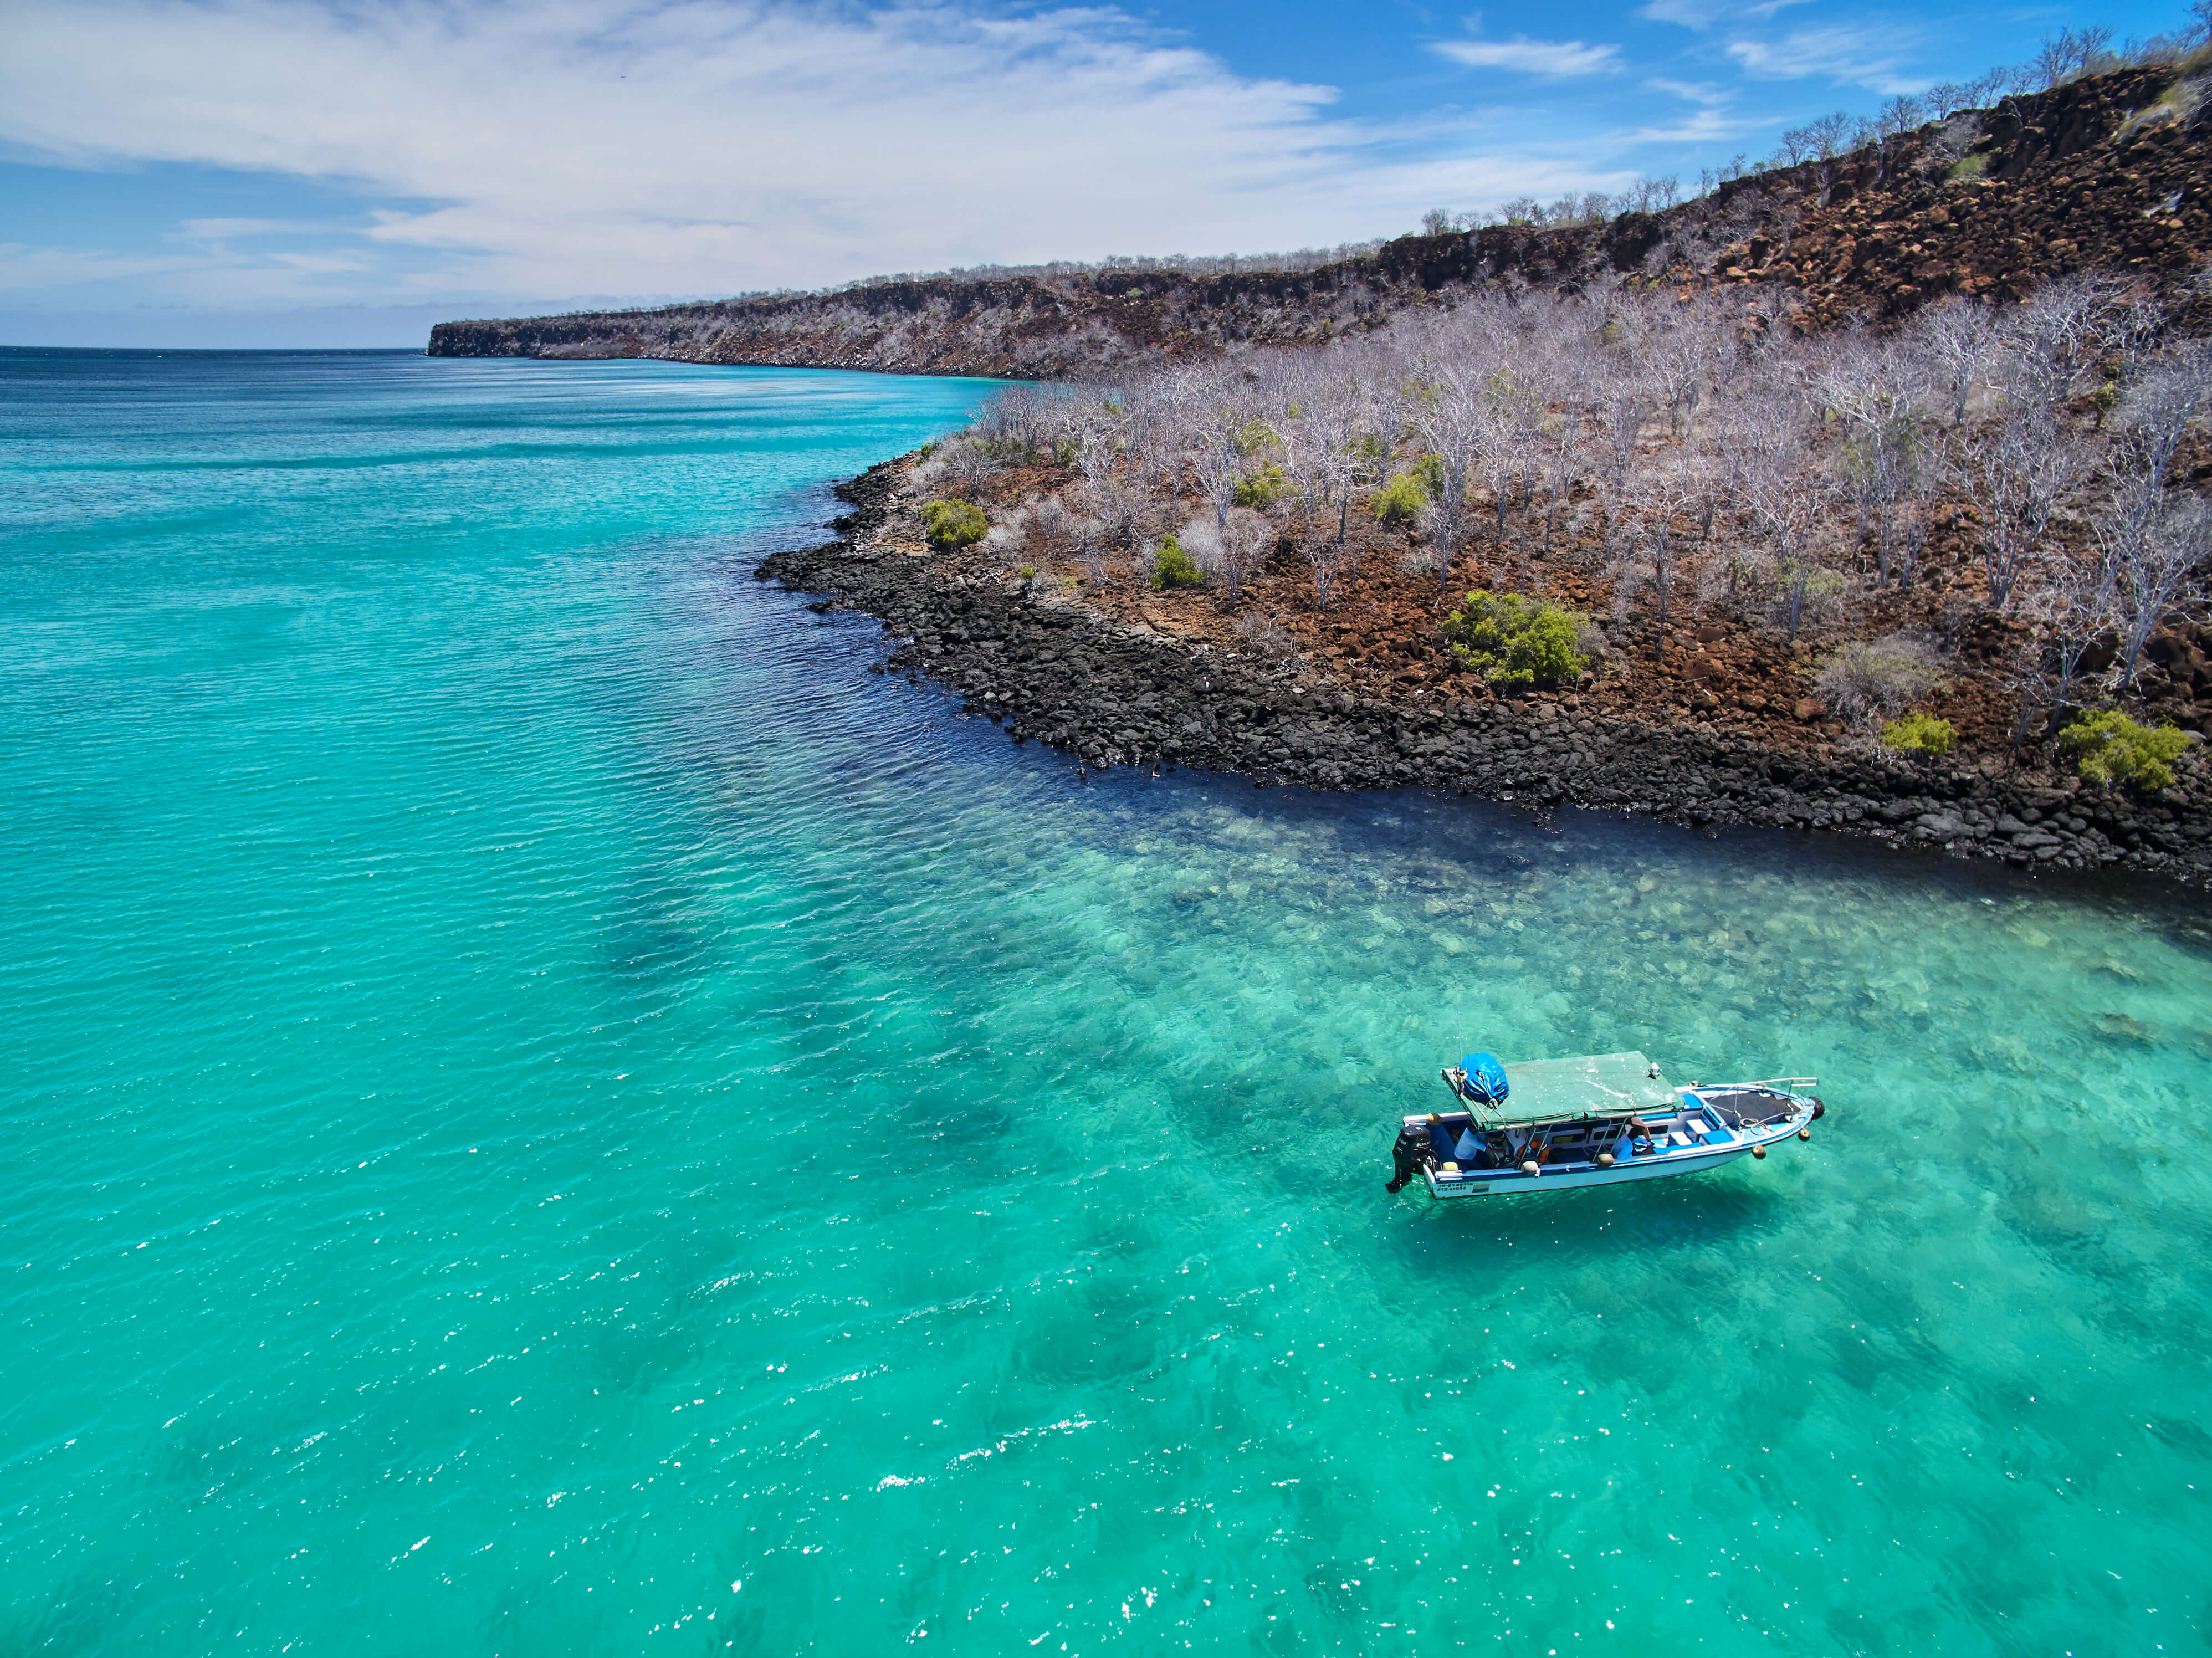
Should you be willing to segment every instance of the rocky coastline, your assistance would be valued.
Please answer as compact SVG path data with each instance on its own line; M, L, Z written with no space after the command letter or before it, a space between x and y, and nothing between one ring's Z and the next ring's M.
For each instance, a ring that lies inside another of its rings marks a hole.
M2091 76L1942 121L1842 156L1742 174L1675 206L1571 225L1513 223L1397 238L1366 252L1303 269L1042 270L879 279L823 293L760 295L650 309L439 323L427 343L430 356L643 358L733 365L819 367L902 373L1081 380L1273 344L1317 345L1483 289L1575 288L1621 278L1670 288L1769 286L1790 295L1797 325L1824 330L1852 317L1895 319L1948 293L2018 298L2051 276L2094 269L2123 272L2211 326L2212 296L2190 286L2212 245L2203 181L2212 172L2212 122L2200 111L2151 119L2174 94L2176 70L2143 67Z
M2071 777L2012 774L1993 765L1908 761L1838 743L1786 750L1699 724L1598 715L1570 694L1480 701L1417 692L1401 699L1352 694L1263 656L1188 644L1093 610L1072 594L945 569L933 555L889 537L906 461L884 463L836 489L854 511L833 522L837 539L765 557L755 577L876 617L892 641L885 667L945 686L1020 741L1038 740L1095 767L1193 768L1322 790L1430 787L1530 806L1621 811L1704 829L1740 824L1820 830L2046 871L2124 870L2201 889L2212 886L2212 773L2203 743L2191 744L2172 786L2148 797L2093 786Z

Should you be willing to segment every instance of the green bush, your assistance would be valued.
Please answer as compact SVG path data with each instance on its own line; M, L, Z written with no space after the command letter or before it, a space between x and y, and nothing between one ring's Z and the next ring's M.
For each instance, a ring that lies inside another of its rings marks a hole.
M930 545L941 550L959 550L981 540L989 531L988 520L980 507L961 498L930 501L921 512Z
M1949 753L1956 743L1956 732L1949 721L1919 712L1911 713L1882 726L1881 739L1886 746L1905 754L1938 756Z
M1370 510L1379 520L1400 528L1413 525L1425 502L1440 500L1443 491L1443 469L1440 456L1426 453L1407 471L1390 479L1370 500Z
M1578 677L1589 664L1576 645L1585 618L1549 603L1517 595L1495 595L1479 590L1468 593L1462 606L1449 613L1443 625L1443 634L1456 657L1496 689L1507 690L1553 687Z
M1151 584L1156 591L1203 585L1204 575L1194 560L1180 544L1176 537L1170 535L1163 543L1155 556Z
M1260 509L1272 506L1290 490L1289 480L1279 465L1270 464L1245 475L1235 489L1233 501L1236 506Z
M1234 435L1233 442L1239 453L1249 457L1279 441L1279 436L1266 421L1255 418L1244 423Z
M2172 762L2188 747L2188 738L2171 722L2154 729L2135 721L2116 708L2086 716L2068 727L2059 735L2062 751L2076 759L2079 774L2085 780L2110 786L2126 785L2149 792L2167 787L2176 780Z
M1415 522L1426 498L1417 479L1410 475L1401 475L1393 478L1370 497L1370 507L1374 516L1385 524L1398 527L1408 527Z

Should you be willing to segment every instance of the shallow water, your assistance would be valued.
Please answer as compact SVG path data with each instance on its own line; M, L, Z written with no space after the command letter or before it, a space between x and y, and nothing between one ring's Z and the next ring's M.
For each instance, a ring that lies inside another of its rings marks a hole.
M870 667L874 629L752 584L748 556L828 516L822 483L957 421L977 383L653 365L18 354L0 367L0 758L9 782L0 1025L0 1652L862 1652L924 1638L955 1650L2032 1653L2202 1650L2209 1629L2206 1063L2212 1059L2212 936L2188 905L1771 834L1731 837L1410 797L1306 798L1194 777L1095 779ZM1478 1043L1514 1057L1641 1047L1680 1078L1817 1072L1833 1108L1813 1141L1711 1175L1607 1193L1455 1205L1384 1197L1391 1116L1437 1098L1436 1069Z

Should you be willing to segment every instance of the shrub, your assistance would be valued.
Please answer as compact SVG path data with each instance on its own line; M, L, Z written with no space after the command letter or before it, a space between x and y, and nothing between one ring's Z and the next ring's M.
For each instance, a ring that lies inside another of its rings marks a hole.
M1576 646L1585 618L1545 601L1532 601L1521 595L1495 595L1479 590L1468 593L1462 606L1451 612L1443 624L1443 634L1457 658L1494 688L1505 690L1553 687L1578 677L1589 664Z
M2154 729L2135 721L2116 708L2087 716L2067 727L2060 735L2061 750L2077 760L2078 774L2086 780L2109 786L2127 785L2148 792L2164 788L2176 780L2172 763L2188 747L2187 736L2170 722Z
M1885 639L1847 644L1822 668L1816 682L1820 696L1836 712L1856 720L1898 713L1936 688L1942 677L1936 653L1923 641L1894 635Z
M1204 575L1194 559L1183 549L1176 537L1171 534L1162 544L1154 558L1151 585L1156 591L1203 585Z
M1252 508L1264 508L1272 506L1288 491L1291 483L1280 466L1269 463L1260 470L1246 474L1236 486L1232 501L1236 506Z
M1249 458L1280 441L1273 428L1263 419L1255 418L1245 422L1233 434L1232 443L1238 452Z
M1297 654L1296 638L1273 617L1248 611L1237 621L1237 632L1249 647L1277 660L1287 660Z
M1423 456L1408 471L1390 479L1370 500L1370 512L1382 522L1399 527L1410 527L1416 522L1425 505L1441 497L1443 491L1443 465L1439 457L1431 454Z
M933 501L923 507L921 513L929 544L943 551L963 549L981 539L988 532L989 522L981 508L963 498Z
M1949 721L1920 712L1913 712L1883 726L1881 738L1885 745L1899 752L1914 755L1939 756L1949 753L1955 744L1956 732Z
M1409 475L1400 475L1389 482L1371 497L1370 507L1374 517L1384 523L1397 527L1409 527L1415 522L1426 501L1417 480Z

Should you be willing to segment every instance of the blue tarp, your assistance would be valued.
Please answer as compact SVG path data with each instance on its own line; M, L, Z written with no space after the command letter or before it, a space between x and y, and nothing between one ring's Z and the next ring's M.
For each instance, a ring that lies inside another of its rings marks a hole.
M1509 1096L1510 1086L1503 1064L1496 1056L1486 1052L1468 1055L1462 1060L1461 1068L1464 1074L1462 1090L1468 1099L1479 1103L1494 1106L1503 1104Z

